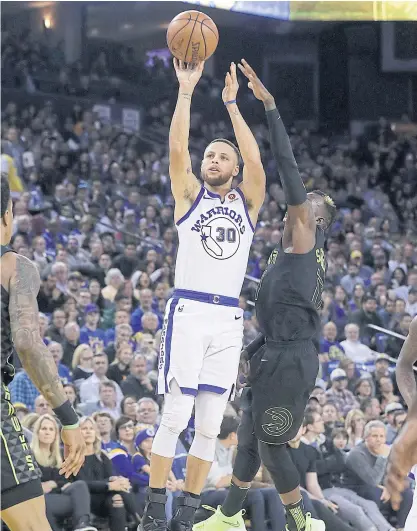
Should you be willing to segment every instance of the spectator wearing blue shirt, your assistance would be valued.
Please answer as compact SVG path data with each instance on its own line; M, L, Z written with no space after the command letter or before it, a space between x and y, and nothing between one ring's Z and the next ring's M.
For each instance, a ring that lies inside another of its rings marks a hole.
M23 404L32 411L34 410L35 402L40 393L31 380L25 370L20 370L15 376L13 380L9 385L9 389L11 394L11 399L12 403L19 403Z
M96 423L100 436L102 449L108 454L114 449L119 448L119 444L110 437L112 433L115 425L115 421L111 414L106 411L98 411L92 415L92 416Z
M156 313L153 310L153 298L152 289L145 288L139 291L139 305L136 310L132 313L131 320L131 325L133 329L134 334L143 330L142 322L142 318L144 314L149 312ZM158 314L158 322L160 328L162 325L162 317Z
M115 312L114 323L114 327L110 328L105 331L105 341L107 346L110 343L115 341L115 327L121 324L125 324L130 325L130 316L129 312L123 309L120 309Z
M88 304L85 309L85 326L82 327L80 331L80 344L88 344L91 346L96 346L99 344L104 347L105 341L105 331L98 327L100 315L97 305L93 304Z

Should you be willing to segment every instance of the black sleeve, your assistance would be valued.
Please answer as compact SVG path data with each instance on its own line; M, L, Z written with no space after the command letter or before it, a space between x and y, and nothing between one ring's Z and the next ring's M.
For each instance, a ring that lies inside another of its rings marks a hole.
M112 463L110 459L103 453L101 454L103 465L104 474L105 478L109 478L114 475L114 473Z
M103 452L101 455L101 460L96 468L101 467L100 479L97 474L97 479L92 479L92 470L89 470L90 463L85 461L78 474L73 480L81 480L85 481L91 493L108 493L108 482L105 476L106 469L103 460ZM110 473L107 477L111 477Z
M251 359L254 354L265 344L265 337L263 334L259 334L251 343L249 343L245 349L246 350L248 354L248 358Z
M304 449L307 457L308 457L308 469L307 467L306 473L312 472L316 472L317 474L317 469L318 451L314 448L310 446L306 445Z
M306 190L298 170L297 164L294 156L289 138L277 108L266 112L267 119L270 133L270 140L271 148L280 177L287 204L291 206L295 206L303 204L307 199L307 195Z
M341 452L337 450L334 454L324 457L320 453L317 457L316 466L318 476L330 473L341 473L345 468L345 462L343 456Z

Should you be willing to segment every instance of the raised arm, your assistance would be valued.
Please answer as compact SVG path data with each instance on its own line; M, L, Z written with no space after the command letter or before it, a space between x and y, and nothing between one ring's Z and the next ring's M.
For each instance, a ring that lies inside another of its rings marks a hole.
M273 96L266 88L256 74L252 67L243 58L239 68L249 80L248 86L253 92L256 98L264 103L270 134L271 147L276 164L278 169L288 208L288 222L291 223L298 221L310 228L315 229L315 220L312 208L310 203L307 199L307 194L296 163L288 135L280 116Z
M177 102L173 117L171 123L169 135L169 168L172 191L175 201L175 222L184 216L197 196L200 186L196 177L193 173L189 151L189 139L190 119L191 101L194 89L203 72L204 62L197 65L186 65L182 62L174 58L174 66L179 83L179 88Z
M230 72L226 73L225 84L222 94L222 99L226 106L230 116L240 153L244 164L243 171L243 181L240 186L248 202L248 208L253 225L256 225L258 214L265 197L265 191L266 179L264 170L258 145L255 138L240 112L236 102L236 96L239 87L236 72L236 67L235 63L231 63Z
M9 282L9 310L13 342L23 367L41 394L47 399L63 426L62 436L64 443L65 460L61 470L67 478L72 474L77 474L84 460L85 445L78 424L78 417L67 398L58 374L57 367L51 354L44 344L40 334L37 298L40 286L39 272L34 264L24 256L14 255L15 264L14 273Z

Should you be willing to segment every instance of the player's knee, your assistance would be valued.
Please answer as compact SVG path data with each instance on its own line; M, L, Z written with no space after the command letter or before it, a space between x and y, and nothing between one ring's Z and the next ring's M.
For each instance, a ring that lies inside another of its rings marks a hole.
M213 432L205 431L204 433L196 430L192 445L190 449L189 454L199 459L207 461L213 461L215 453L216 441L217 436Z
M280 461L285 457L286 449L285 445L273 445L261 442L259 445L259 449L260 457L262 461L268 470L275 469Z
M116 508L120 508L124 506L122 497L118 494L112 496L112 506Z
M194 403L194 398L191 396L181 394L177 395L167 395L166 398L165 405L161 421L161 426L178 436L183 430L187 428L189 420L190 419Z
M243 482L247 483L251 483L256 475L261 465L261 460L259 456L259 453L249 446L248 447L239 444L234 465L233 472L234 476Z

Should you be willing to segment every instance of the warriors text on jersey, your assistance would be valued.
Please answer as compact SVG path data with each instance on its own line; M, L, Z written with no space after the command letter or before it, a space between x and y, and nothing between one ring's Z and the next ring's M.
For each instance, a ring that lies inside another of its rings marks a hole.
M194 203L188 212L177 223L179 243L175 274L175 288L215 294L231 297L238 298L240 293L246 271L248 258L254 230L249 216L245 199L239 188L231 190L225 197L223 201L219 195L210 192L202 187Z
M9 293L5 287L1 286L1 374L2 381L6 384L11 381L14 375L14 368L10 360L12 360L14 350L11 333L9 309ZM1 257L8 252L13 252L7 247L1 245Z
M320 320L318 312L322 305L322 294L324 285L326 266L324 247L325 238L322 229L316 228L316 242L314 248L306 254L300 254L284 253L281 242L270 256L267 268L261 280L256 297L256 313L261 330L266 337L278 341L308 340L316 338L320 328Z

